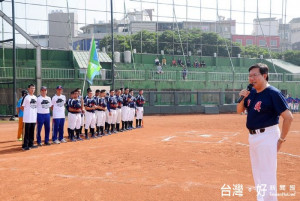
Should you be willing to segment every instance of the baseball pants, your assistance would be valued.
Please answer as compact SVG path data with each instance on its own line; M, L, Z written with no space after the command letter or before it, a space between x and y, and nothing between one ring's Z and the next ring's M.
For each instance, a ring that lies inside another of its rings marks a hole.
M115 124L116 122L117 115L116 110L111 109L111 111L110 109L111 114L110 116L108 112L108 124Z
M19 117L18 120L19 121L18 124L18 130L17 139L22 138L23 130L23 117Z
M290 110L291 112L293 108L293 103L288 103L288 106Z
M98 127L102 126L106 126L105 125L106 114L105 111L96 111L97 121L97 125Z
M36 123L25 123L25 132L22 148L29 147L33 146L34 140L34 132Z
M267 127L263 133L257 132L259 133L253 135L249 134L250 156L253 176L257 192L257 201L277 201L277 195L276 197L277 189L277 144L280 134L280 130L277 124L273 126Z
M46 114L39 114L38 112L37 117L37 143L40 144L41 142L41 131L44 124L45 136L45 141L43 142L48 143L49 141L50 125L50 113Z
M96 118L95 113L90 112L86 112L85 115L85 129L89 129L90 125L94 130L96 122Z
M293 105L295 106L295 112L298 112L299 110L299 104L297 103Z
M107 109L105 112L105 121L107 124L108 121L108 117L109 119L108 115L109 117L109 111Z
M136 119L143 119L143 114L144 108L142 107L137 107L137 114Z
M58 119L53 119L53 128L52 141L56 141L58 139L60 142L63 138L64 132L64 126L65 118L60 118ZM56 135L59 133L59 136Z
M133 121L134 120L135 112L135 108L129 108L129 112L128 116L129 114L128 119L129 121Z
M117 108L116 111L116 123L120 123L121 121L121 117L122 113L121 108Z
M123 106L121 109L121 117L122 121L130 121L128 119L128 115L129 107L127 106Z
M68 116L68 128L70 128L72 130L76 129L80 129L81 125L81 114L79 113L69 113Z

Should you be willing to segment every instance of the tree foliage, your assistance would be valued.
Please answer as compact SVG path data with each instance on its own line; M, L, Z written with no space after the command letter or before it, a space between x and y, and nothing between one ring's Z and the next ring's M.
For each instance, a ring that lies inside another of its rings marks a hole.
M213 56L214 52L219 56L229 57L228 51L231 57L236 57L240 53L242 57L255 58L259 58L261 54L265 58L270 58L268 49L252 45L243 47L238 43L233 43L229 40L221 37L218 34L210 32L203 32L198 29L194 29L188 30L173 31L169 30L158 33L144 30L135 34L119 35L114 35L114 41L115 51L123 52L127 50L131 50L131 44L133 49L136 49L137 53L144 53L159 54L162 49L165 54L178 55L186 54L190 51L192 55ZM272 58L280 59L284 58L286 61L300 66L300 51L287 51L282 53L275 52L271 52ZM105 36L100 42L100 48L105 47L108 52L111 51L111 36ZM158 48L157 45L157 40L158 42Z

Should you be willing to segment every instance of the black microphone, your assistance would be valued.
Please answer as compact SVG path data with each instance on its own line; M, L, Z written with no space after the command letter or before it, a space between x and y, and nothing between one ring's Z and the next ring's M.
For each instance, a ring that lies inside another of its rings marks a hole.
M253 84L249 84L247 87L247 91L251 91L251 90L253 86ZM244 96L242 96L238 99L238 103L240 103L244 98Z

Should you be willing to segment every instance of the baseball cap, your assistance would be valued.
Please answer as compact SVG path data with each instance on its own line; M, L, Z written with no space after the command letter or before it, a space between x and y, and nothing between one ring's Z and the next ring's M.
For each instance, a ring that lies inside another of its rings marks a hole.
M23 90L21 91L22 95L23 96L28 94L28 91L27 90Z
M40 90L42 91L43 90L47 90L47 87L46 86L42 86Z
M61 85L59 85L55 88L58 89L63 89Z

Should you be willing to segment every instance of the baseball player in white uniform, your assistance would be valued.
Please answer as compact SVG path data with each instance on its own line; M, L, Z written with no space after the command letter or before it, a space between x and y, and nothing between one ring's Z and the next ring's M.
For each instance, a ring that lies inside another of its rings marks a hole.
M133 90L131 90L130 89L128 98L129 106L129 110L128 119L129 125L128 129L131 130L136 128L133 127L133 123L136 112L136 107L135 98L133 94Z
M116 120L117 116L116 110L117 106L117 100L115 96L114 95L114 91L112 88L110 91L110 97L109 95L107 104L108 116L108 125L107 132L109 135L113 133L116 133L114 129L115 129ZM111 131L110 129L111 127Z
M116 89L115 92L118 105L116 109L116 131L119 132L120 132L120 128L121 118L122 112L121 110L123 102L123 98L121 96L121 89Z
M128 103L129 105L128 101L129 89L127 88L125 88L124 93L122 96L123 100L123 103L121 109L121 114L122 124L122 128L121 132L124 131L126 131L128 127L128 118L129 110Z
M104 136L104 129L106 116L105 112L107 109L107 103L105 99L106 90L101 90L100 93L100 97L97 98L96 103L96 108L97 124L97 128L99 128L99 132L97 136L100 137Z
M144 110L143 105L145 104L145 100L143 96L143 90L141 89L139 90L139 94L136 98L136 106L137 104L136 111L137 115L136 116L136 128L140 128L142 127L141 122L142 122Z
M68 101L69 107L68 120L70 131L70 139L72 142L76 141L74 133L76 132L76 137L78 141L82 140L82 138L80 138L80 134L81 120L82 119L81 116L82 109L81 100L79 99L79 95L78 91L74 91L73 93L73 97L69 103Z
M85 113L85 138L88 139L89 139L88 132L89 127L90 127L91 135L92 138L96 138L97 137L95 134L96 118L95 113L96 107L96 103L91 90L88 92L88 96L85 100L84 104L86 112Z

